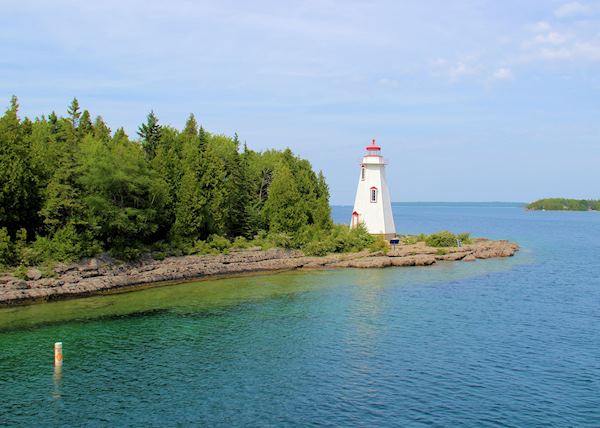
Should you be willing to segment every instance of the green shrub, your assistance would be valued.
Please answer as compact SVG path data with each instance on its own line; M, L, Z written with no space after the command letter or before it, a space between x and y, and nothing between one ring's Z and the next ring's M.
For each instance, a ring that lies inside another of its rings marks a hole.
M230 242L227 238L217 235L212 235L208 238L207 242L210 247L215 250L222 252L230 247L231 243Z
M442 256L447 254L446 250L445 250L441 248L439 248L438 250L437 248L435 255L437 255Z
M292 242L291 246L294 248L303 248L309 244L316 241L321 241L326 237L327 233L319 230L316 226L312 225L306 225L292 235Z
M140 258L140 256L144 253L144 249L142 247L124 246L119 246L111 249L109 252L111 256L119 260L133 261Z
M15 277L23 280L27 280L28 278L26 274L29 268L23 265L19 265L13 272L13 276L15 276Z
M199 254L203 255L210 254L214 254L218 253L208 242L200 240L197 240L194 244L194 245L188 248L187 254Z
M15 258L17 263L22 260L24 254L27 250L27 234L26 229L22 228L16 232L15 237L13 241L13 250Z
M352 251L359 251L367 248L374 243L376 239L373 235L369 234L366 228L362 224L357 227L352 229L351 228L348 238L347 244L344 249L345 252Z
M8 232L6 228L0 228L0 266L7 266L13 263L14 256L12 246Z
M389 247L388 243L387 242L382 236L376 236L372 244L367 248L372 251L381 251L385 254L387 254Z
M90 255L83 240L82 236L78 234L73 225L68 225L63 228L57 230L55 234L53 235L51 245L54 256L53 260L62 261L72 261L84 256Z
M429 246L434 247L452 247L457 245L457 237L452 233L448 231L443 231L435 233L430 235L425 239L425 243Z
M465 232L457 235L457 239L461 241L462 244L470 244L472 243L472 239L470 238L470 234L466 232Z
M231 245L232 248L242 249L246 249L251 247L252 246L252 242L247 240L246 238L242 236L238 236L233 242Z
M28 247L22 248L20 252L19 259L22 264L29 266L35 265L40 263L44 260L54 259L52 244L51 240L49 238L38 236L34 242Z
M101 247L92 239L85 235L80 235L76 230L74 225L69 224L64 227L59 229L50 237L37 236L35 240L29 245L23 244L23 235L21 235L18 247L19 251L18 257L21 264L28 266L37 265L46 262L69 262L77 260L83 257L89 257L101 251ZM114 247L116 253L122 247Z
M335 244L331 241L314 241L309 243L303 247L303 251L306 255L317 256L324 256L330 253L335 251Z
M259 247L263 250L265 250L273 247L273 243L268 240L267 237L267 233L263 230L259 230L256 234L253 239L249 241L249 246L252 247L252 246Z
M271 242L275 247L283 248L287 249L294 248L294 242L292 237L290 234L283 232L278 232L274 233L269 233L267 240Z
M402 243L407 245L411 245L415 244L419 242L424 242L428 236L424 234L418 234L420 235L406 235L401 238Z

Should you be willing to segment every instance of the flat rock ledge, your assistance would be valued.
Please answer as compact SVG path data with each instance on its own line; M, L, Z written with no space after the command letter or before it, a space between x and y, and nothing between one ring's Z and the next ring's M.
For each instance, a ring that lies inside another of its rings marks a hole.
M160 261L150 259L129 263L118 263L108 257L93 258L69 265L58 265L55 269L56 276L51 278L41 278L41 273L34 267L27 272L28 281L6 275L0 277L0 306L24 304L100 294L113 290L140 287L147 285L250 273L285 271L299 269L360 268L378 268L396 266L428 266L441 261L465 261L512 256L519 250L518 245L507 241L496 241L479 238L469 245L439 249L426 246L423 242L412 245L400 245L387 253L365 251L347 254L334 254L321 257L305 256L302 252L295 250L273 249L263 251L259 249L242 250L223 255L170 257Z

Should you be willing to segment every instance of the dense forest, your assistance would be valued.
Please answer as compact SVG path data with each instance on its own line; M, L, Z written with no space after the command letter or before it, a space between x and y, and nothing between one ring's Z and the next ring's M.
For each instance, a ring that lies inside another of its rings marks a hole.
M241 144L236 134L232 137L208 133L191 114L182 131L161 123L152 111L137 132L139 139L132 139L120 128L112 132L100 115L94 118L74 99L68 108L66 118L53 113L33 120L19 117L17 97L13 97L7 110L0 120L0 265L30 265L53 261L70 261L104 252L120 259L134 259L146 254L160 256L227 251L231 246L241 248L252 245L300 248L312 254L359 249L374 242L364 230L351 231L332 224L328 188L323 174L314 172L310 163L295 156L290 150L256 152Z
M532 210L546 210L587 211L591 210L600 211L600 200L583 200L559 198L547 198L538 200L527 205L527 209Z

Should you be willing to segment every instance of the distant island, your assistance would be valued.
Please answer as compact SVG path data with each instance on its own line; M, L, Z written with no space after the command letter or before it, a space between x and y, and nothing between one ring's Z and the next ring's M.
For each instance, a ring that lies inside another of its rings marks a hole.
M600 200L585 200L561 198L545 198L533 202L527 205L527 210L544 210L567 211L600 211Z

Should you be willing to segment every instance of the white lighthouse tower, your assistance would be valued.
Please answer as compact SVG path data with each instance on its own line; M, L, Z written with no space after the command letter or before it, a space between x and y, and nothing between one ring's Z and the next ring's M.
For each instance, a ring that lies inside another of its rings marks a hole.
M351 223L351 228L356 227L359 223L364 223L368 232L372 234L381 235L386 239L391 239L396 236L396 232L392 214L390 194L385 174L385 164L381 152L381 147L375 144L375 139L371 144L366 147L367 152L363 157L354 206Z

